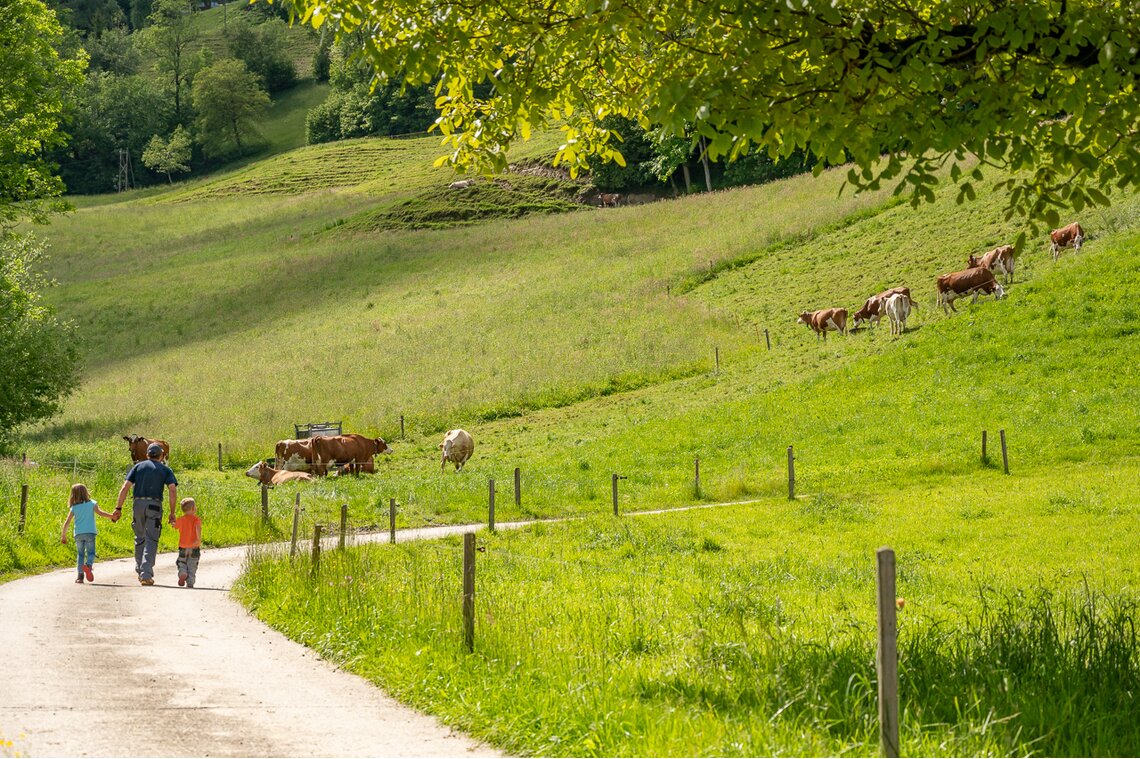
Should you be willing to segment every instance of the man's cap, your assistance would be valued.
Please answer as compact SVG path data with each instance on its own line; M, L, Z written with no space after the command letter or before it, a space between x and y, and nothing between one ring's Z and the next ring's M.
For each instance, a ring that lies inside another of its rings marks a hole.
M162 446L157 443L151 443L147 449L147 456L151 458L161 457L163 450Z

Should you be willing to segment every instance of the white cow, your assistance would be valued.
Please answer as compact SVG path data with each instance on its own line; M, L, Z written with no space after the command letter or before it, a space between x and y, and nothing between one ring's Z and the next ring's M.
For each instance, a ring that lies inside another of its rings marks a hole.
M909 297L898 293L888 297L885 308L891 324L891 335L905 333L905 324L911 310L910 301Z
M471 435L462 429L454 429L447 432L443 441L439 446L442 452L441 465L441 473L445 471L446 462L450 461L454 463L456 471L460 471L472 454L474 445Z

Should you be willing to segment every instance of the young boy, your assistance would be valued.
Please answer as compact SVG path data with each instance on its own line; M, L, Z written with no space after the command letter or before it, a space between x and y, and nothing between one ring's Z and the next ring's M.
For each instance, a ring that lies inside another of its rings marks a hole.
M179 534L179 548L177 561L178 575L178 585L193 588L195 584L196 572L199 563L201 547L202 523L196 512L196 501L192 498L184 498L180 503L183 515L174 522L174 526Z

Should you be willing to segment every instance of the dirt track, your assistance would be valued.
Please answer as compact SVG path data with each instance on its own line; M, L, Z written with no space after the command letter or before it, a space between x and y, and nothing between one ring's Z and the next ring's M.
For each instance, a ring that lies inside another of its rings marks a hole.
M195 589L177 588L173 553L158 557L155 587L140 587L130 559L95 563L95 584L74 585L74 569L55 571L0 586L0 753L33 756L436 756L491 755L495 752L392 700L363 679L341 671L252 618L227 592L240 569L245 549L205 549Z

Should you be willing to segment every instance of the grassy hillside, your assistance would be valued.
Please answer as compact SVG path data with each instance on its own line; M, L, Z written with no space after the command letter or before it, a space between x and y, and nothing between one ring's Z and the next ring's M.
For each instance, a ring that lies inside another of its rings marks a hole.
M208 453L219 441L246 458L264 453L298 421L342 417L352 429L391 435L401 413L415 429L431 432L705 370L717 345L726 352L753 339L722 314L696 299L666 297L670 279L715 259L738 256L789 232L804 232L877 202L868 197L831 202L841 178L802 179L779 186L637 207L430 232L360 233L336 228L339 221L433 187L445 187L452 175L423 168L400 175L399 165L422 167L436 140L373 140L301 149L216 180L198 182L135 202L85 206L52 228L54 274L62 284L52 295L64 315L77 319L87 340L88 378L60 420L38 435L43 442L72 427L93 431L92 442L112 440L126 425L160 433L184 452ZM337 191L356 164L378 167L361 185ZM265 196L238 195L265 187ZM323 186L328 191L284 194ZM757 203L770 212L755 216Z
M170 439L186 493L200 498L209 546L283 535L300 492L303 534L335 523L343 502L355 528L385 525L388 498L398 499L400 526L485 519L489 478L499 482L498 520L573 515L592 519L484 541L477 656L458 653L455 544L364 550L326 561L327 584L267 554L243 586L243 596L266 620L416 704L511 751L552 755L875 754L871 551L886 543L898 550L904 613L904 751L925 754L1135 754L1140 652L1134 633L1140 572L1129 537L1140 529L1140 317L1130 295L1140 288L1140 199L1123 196L1111 211L1083 214L1090 242L1053 264L1040 234L1021 256L1010 296L945 315L933 306L934 275L962 268L967 255L1014 238L1022 228L1001 218L1002 197L956 206L949 191L916 211L881 196L839 196L842 173L647 205L416 231L384 228L393 208L446 206L452 176L423 163L438 147L429 141L371 140L301 149L223 176L121 198L92 199L51 228L54 302L85 334L89 373L60 418L30 435L32 459L84 461L74 470L0 468L0 574L69 561L56 536L67 482L87 478L103 503L112 497L126 459L120 435L134 431ZM349 429L397 438L401 414L408 430L375 477L335 479L274 492L268 528L257 527L258 490L239 473L298 422L342 418ZM905 282L922 306L901 338L880 328L818 342L794 317L803 309L859 305L868 294ZM610 510L610 473L620 473L621 509L747 500L681 516L599 519ZM474 432L475 456L461 474L438 472L438 433L455 425ZM11 528L20 481L34 485L28 535ZM798 500L786 499L786 446L795 445ZM997 430L1008 432L1012 475L1000 472ZM515 507L509 486L515 466L522 470L523 504ZM123 529L105 537L112 554L126 550ZM979 457L981 430L990 432L990 460ZM226 472L213 472L218 441L223 443Z

